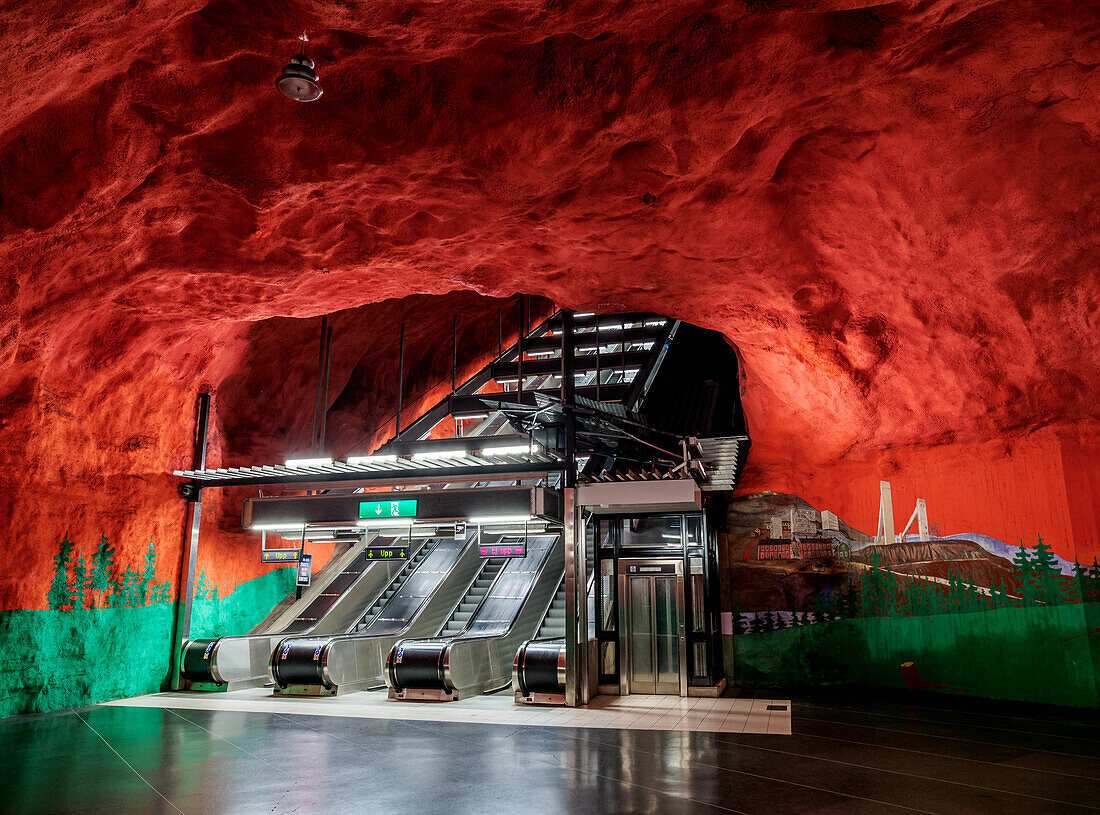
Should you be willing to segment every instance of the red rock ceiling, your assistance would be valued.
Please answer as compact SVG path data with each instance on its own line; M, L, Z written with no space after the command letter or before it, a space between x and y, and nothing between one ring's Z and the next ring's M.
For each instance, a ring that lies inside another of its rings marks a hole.
M163 468L186 461L187 437L180 425L200 384L219 386L242 369L247 323L276 316L312 316L415 293L541 294L572 307L597 310L650 309L722 331L743 354L746 409L756 444L752 482L828 499L828 486L806 481L825 468L948 445L954 452L1002 444L994 459L1037 428L1052 426L1078 450L1095 443L1100 353L1097 192L1100 187L1100 7L1094 2L671 2L662 3L560 2L44 2L7 5L0 34L10 93L0 114L0 429L6 438L0 465L20 467L33 486L3 508L21 517L71 485L154 479L157 501L172 493ZM280 97L272 82L306 28L326 95L307 106ZM53 537L70 507L13 521L17 538ZM173 538L178 507L158 521ZM85 522L104 513L89 495Z

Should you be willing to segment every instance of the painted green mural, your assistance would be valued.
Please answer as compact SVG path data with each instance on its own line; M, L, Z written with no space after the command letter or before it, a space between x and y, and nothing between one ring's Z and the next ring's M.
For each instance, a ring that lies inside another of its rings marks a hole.
M161 690L167 681L172 626L176 610L170 583L156 580L157 550L151 538L142 562L121 566L107 537L101 536L88 562L67 533L60 539L54 562L54 576L46 596L47 609L0 611L0 716L53 710ZM294 587L294 568L277 568L224 594L201 572L196 578L191 631L193 637L250 632Z
M737 501L731 509L731 557L726 566L732 599L726 646L732 650L731 680L744 687L803 688L832 685L881 686L1093 707L1100 702L1097 663L1100 650L1100 565L1063 561L1038 534L1033 546L1009 545L977 533L941 536L930 531L889 540L860 534L829 513L820 513L794 496L762 494Z

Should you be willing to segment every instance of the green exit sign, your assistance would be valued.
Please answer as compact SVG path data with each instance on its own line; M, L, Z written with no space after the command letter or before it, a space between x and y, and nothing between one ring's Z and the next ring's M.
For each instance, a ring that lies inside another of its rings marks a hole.
M417 499L404 499L400 500L380 501L363 501L359 503L359 519L378 519L416 517L417 508Z

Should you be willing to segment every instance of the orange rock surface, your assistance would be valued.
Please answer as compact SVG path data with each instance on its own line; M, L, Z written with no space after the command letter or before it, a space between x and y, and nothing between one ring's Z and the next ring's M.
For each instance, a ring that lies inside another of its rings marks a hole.
M0 48L14 81L0 118L0 515L7 520L0 608L42 607L57 541L68 530L86 553L104 531L135 561L154 536L166 575L178 559L184 513L168 471L189 463L195 393L206 387L219 393L212 462L268 459L310 436L316 321L261 349L253 340L271 318L300 318L364 307L364 319L338 328L332 433L347 439L390 414L383 389L360 376L355 398L336 401L354 375L387 365L404 308L390 298L463 291L500 298L526 291L581 310L649 309L721 331L739 349L753 452L743 488L793 492L873 532L879 478L894 482L899 525L919 495L943 532L972 530L1012 540L1044 534L1064 558L1100 553L1100 398L1100 148L1100 15L1095 2L708 2L622 3L469 2L43 2L9 5L0 24ZM281 97L272 82L305 28L326 94L308 106ZM229 536L203 554L228 584L253 574L259 565ZM454 308L489 311L483 334L495 335L495 305L466 298L425 305L420 316L446 340ZM235 509L222 497L210 523L229 529ZM245 404L258 387L278 389L279 399ZM425 363L424 386L450 359Z

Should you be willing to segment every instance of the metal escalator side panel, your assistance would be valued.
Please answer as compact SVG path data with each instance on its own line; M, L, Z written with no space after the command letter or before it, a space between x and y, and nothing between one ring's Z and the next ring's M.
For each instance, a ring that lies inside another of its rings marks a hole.
M322 682L336 692L360 689L382 682L385 671L386 658L393 644L402 637L422 637L435 632L443 623L455 599L473 577L479 566L478 549L473 544L476 535L469 535L465 541L439 539L440 545L425 560L417 571L426 576L423 582L404 588L387 603L387 613L394 613L400 606L412 615L397 619L379 619L370 630L361 634L333 637L330 645L322 654Z
M533 635L564 573L564 536L551 537L551 543L510 624L506 630L490 635L475 636L471 633L448 644L445 662L446 672L446 684L455 698L461 698L507 684L518 645Z
M432 538L424 541L411 555L409 559L401 563L393 573L391 581L380 589L370 603L364 605L350 625L345 626L343 633L356 635L366 633L384 614L387 607L397 594L403 591L413 577L418 574L440 546L440 539ZM370 621L366 620L374 607L381 602L382 606ZM383 602L384 594L391 588L395 589L390 597ZM364 624L368 625L366 630L360 632L359 628Z
M545 535L533 537L528 541L528 557L510 560L497 576L490 591L461 637L495 636L506 633L528 600L531 591L538 581L560 536ZM558 586L555 580L554 590Z
M402 561L368 561L362 575L351 588L340 597L333 606L328 615L310 630L310 634L342 635L352 631L359 622L365 610L370 608L393 584L395 580L400 580L402 572L409 560ZM424 547L431 543L431 538L423 541L415 550L410 550L410 559L414 559Z
M391 652L387 680L394 698L433 698L451 700L482 692L494 687L507 685L518 640L529 638L539 623L559 584L564 571L564 538L560 535L536 536L528 541L528 558L507 563L493 583L493 596L487 595L476 617L463 635L447 640L406 640ZM432 665L441 668L441 675L432 670Z
M279 687L284 689L290 686L320 686L330 689L334 687L328 659L333 643L349 635L342 632L320 635L283 637L269 654L269 673L271 678ZM385 572L378 572L378 576L387 575L390 579L379 585L372 585L364 602L373 605L396 581L405 582L408 576L403 574L411 560L402 561L374 562L370 566L384 568ZM434 544L434 538L423 541L412 555L412 560L416 559L424 549ZM361 605L355 612L353 619L358 622L363 613ZM425 558L420 562L421 566L429 558Z
M471 545L472 538L468 536L466 540L437 539L431 552L404 581L401 586L390 598L367 629L356 636L400 635L407 628L461 560L463 554Z
M320 600L325 609L331 607L331 601L326 604L322 598L333 591L333 584L344 584L340 590L341 595L351 587L362 574L366 565L363 559L363 554L368 544L377 536L371 533L367 533L333 563L326 564L312 584L303 591L302 598L294 603L274 620L267 629L255 633L275 634L286 633L295 627L302 631L301 626L295 626L295 622L300 618L308 615L308 609ZM359 576L349 582L343 577L351 569ZM308 616L319 617L320 613Z

